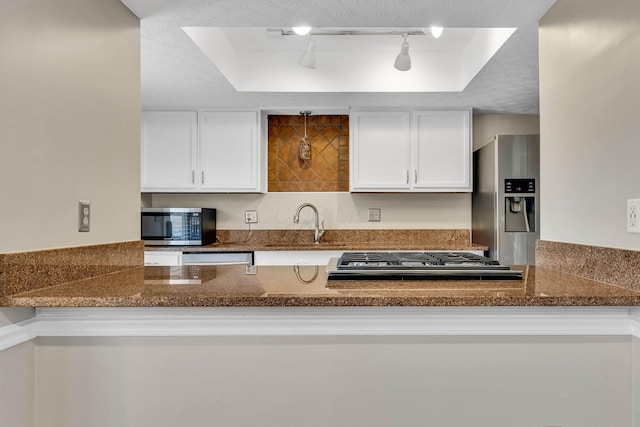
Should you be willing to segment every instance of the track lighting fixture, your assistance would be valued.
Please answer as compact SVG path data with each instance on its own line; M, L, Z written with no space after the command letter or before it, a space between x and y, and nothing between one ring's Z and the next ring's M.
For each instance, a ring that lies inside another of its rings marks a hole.
M397 70L402 71L407 71L411 69L411 59L408 52L409 48L409 43L408 45L407 38L408 34L404 32L403 37L404 39L402 44L400 53L397 56L395 60L394 66Z
M401 49L394 62L394 68L400 71L409 71L412 66L411 58L409 55L409 44L407 40L409 35L416 36L428 35L436 39L440 38L444 31L444 27L432 26L430 28L414 29L407 29L401 32L399 30L389 29L374 30L368 29L328 29L316 28L312 33L312 27L306 25L302 26L291 27L291 30L279 30L281 35L287 36L296 35L306 35L307 41L305 50L299 61L299 65L311 69L315 69L315 41L311 40L311 36L342 36L346 35L353 36L369 36L373 35L388 36L403 35L403 41L401 45Z
M306 49L299 61L299 65L311 69L315 69L315 42L309 36L307 39L307 44Z

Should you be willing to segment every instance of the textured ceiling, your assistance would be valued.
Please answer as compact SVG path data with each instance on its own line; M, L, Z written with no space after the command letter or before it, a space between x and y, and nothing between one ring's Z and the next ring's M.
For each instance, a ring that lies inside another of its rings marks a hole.
M537 21L556 0L245 0L121 0L141 19L142 103L144 108L224 108L323 109L353 107L381 107L410 106L430 108L473 108L481 112L537 114L539 110ZM519 28L462 92L416 93L267 93L237 92L180 28L186 26L240 27L287 27L305 20L317 27L422 27L437 24L447 27L515 27Z

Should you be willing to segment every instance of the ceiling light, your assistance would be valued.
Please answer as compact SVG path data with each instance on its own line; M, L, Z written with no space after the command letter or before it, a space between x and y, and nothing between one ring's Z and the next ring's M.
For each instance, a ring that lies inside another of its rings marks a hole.
M304 36L308 34L311 31L312 27L310 26L304 25L300 25L302 26L296 26L292 27L292 29L297 35Z
M407 33L403 34L404 40L401 46L401 51L397 56L395 60L394 66L397 70L402 71L407 71L411 69L411 59L408 53L409 47L407 40Z
M300 65L307 68L315 69L315 55L314 51L315 47L315 42L308 37L306 49L304 53L300 59L299 64Z
M432 26L430 29L431 33L432 36L437 39L442 35L443 31L443 27L436 26Z

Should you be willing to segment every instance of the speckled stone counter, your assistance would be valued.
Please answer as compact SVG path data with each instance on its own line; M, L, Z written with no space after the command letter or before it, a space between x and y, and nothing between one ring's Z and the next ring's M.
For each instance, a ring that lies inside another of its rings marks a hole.
M539 265L519 267L525 272L523 280L513 281L328 281L323 266L258 266L256 274L249 274L244 265L163 267L142 267L142 242L135 241L73 248L67 248L0 255L0 306L45 307L122 307L291 306L640 306L640 252L553 242L539 241L536 254ZM401 231L394 240L385 230L379 233L365 233L353 243L360 249L367 248L363 238L381 241L371 242L371 249L380 250L385 239L400 250L414 244ZM434 248L446 249L444 242L456 242L460 232L445 230L434 234L431 230L419 239L426 245L425 236L442 239ZM348 249L350 244L329 240L322 244L308 248L329 249ZM277 240L269 248L288 248L285 241ZM237 245L257 250L261 247L254 240L249 246ZM225 248L233 247L234 243L227 242L218 246ZM296 244L295 250L305 249L304 245ZM281 240L287 234L275 233ZM261 239L270 237L268 231ZM454 236L447 241L446 234Z
M139 267L100 276L6 296L4 304L11 306L44 307L125 307L278 306L629 306L640 305L640 292L626 289L543 268L524 267L524 280L513 281L328 281L323 266L259 266L256 274L246 274L245 265L221 266Z

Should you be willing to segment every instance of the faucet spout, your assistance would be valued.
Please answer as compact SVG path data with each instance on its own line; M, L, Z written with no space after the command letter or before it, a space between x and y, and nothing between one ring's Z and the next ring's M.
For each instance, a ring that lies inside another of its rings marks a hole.
M314 230L314 243L316 244L320 243L320 242L323 237L325 233L324 226L324 221L322 221L322 226L320 226L319 221L319 214L317 208L313 204L309 203L303 203L298 207L293 219L293 223L299 223L299 217L300 213L303 208L307 207L311 208L314 212L315 217Z

